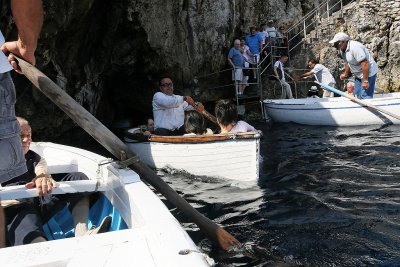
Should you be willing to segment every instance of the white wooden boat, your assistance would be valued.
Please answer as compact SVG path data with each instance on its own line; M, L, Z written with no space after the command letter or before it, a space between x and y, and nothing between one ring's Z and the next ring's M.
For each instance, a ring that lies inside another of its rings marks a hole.
M144 138L139 135L132 134L134 129L126 131L124 140L128 147L129 147L139 155L142 161L151 167L160 169L168 167L179 170L183 170L194 175L216 177L230 179L240 181L257 181L259 177L260 145L261 132L257 131L244 133L228 134L203 135L183 136L158 136L154 135Z
M373 125L381 125L391 123L396 124L400 124L399 120L373 109L367 108L344 97L337 97L333 98L315 98L293 99L268 99L263 101L264 113L268 119L278 122L291 122L308 125L344 126ZM363 99L362 102L368 103L395 114L400 115L400 93L390 93L388 94L376 94L373 99Z
M68 233L68 226L63 220L66 215L61 212L51 219L45 227L49 231L48 238L57 240L33 244L0 249L0 265L13 267L22 266L156 266L210 266L206 259L207 257L201 253L181 226L155 194L142 182L137 174L129 169L119 169L115 163L110 163L110 160L88 151L71 147L49 143L34 143L30 148L47 159L50 173L78 171L84 172L91 180L87 181L69 182L62 183L59 187L53 190L53 194L60 194L72 192L101 191L101 197L91 209L90 214L90 221L94 224L105 215L110 214L112 218L111 232L89 236L64 238ZM22 186L0 188L0 197L4 200L36 196L36 189L27 190Z

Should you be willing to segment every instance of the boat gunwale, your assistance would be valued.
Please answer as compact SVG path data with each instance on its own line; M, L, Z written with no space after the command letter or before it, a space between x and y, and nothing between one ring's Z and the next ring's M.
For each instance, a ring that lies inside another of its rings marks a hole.
M134 141L124 140L127 143L144 143L142 142L159 143L205 143L223 141L227 140L242 139L258 139L262 136L262 132L258 130L250 132L242 133L215 134L211 135L199 135L177 136L165 136L153 135L147 136L139 134L130 133L128 129L124 133L124 137L125 137L130 139Z

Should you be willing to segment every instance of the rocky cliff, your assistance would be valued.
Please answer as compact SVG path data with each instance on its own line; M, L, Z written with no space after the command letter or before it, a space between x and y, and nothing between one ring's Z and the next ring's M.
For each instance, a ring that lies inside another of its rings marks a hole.
M318 56L325 65L330 67L331 71L338 75L343 69L343 61L337 58L335 49L326 45L328 41L339 28L341 28L348 33L351 38L365 44L373 55L379 66L379 70L377 78L377 87L385 91L400 91L400 2L395 0L360 0L347 7L344 11L344 18L345 22L342 27L334 27L330 29L328 24L321 25L321 31L325 32L325 36L323 36L319 42L312 45L312 49L315 55Z
M289 25L313 7L313 2L296 0L290 1L231 0L227 1L193 0L166 1L154 0L125 0L105 1L83 0L59 0L55 1L44 1L45 20L37 53L37 67L54 80L89 111L108 124L121 118L128 118L137 123L146 116L151 114L151 97L158 88L157 83L160 76L165 74L173 76L177 88L189 94L194 77L221 70L226 66L226 54L232 43L234 37L239 36L250 27L274 18L278 24ZM67 118L39 92L31 87L27 81L17 75L16 82L18 97L17 112L31 121L36 131L48 135L61 135L74 127L73 123ZM15 38L16 30L10 16L9 3L4 1L2 11L2 29L7 40ZM206 98L207 94L202 94L198 97Z
M313 8L318 1L292 0L277 1L241 0L216 1L206 0L180 0L176 1L144 0L123 0L105 1L83 0L59 0L55 1L44 1L45 13L45 20L37 55L37 66L93 114L108 125L122 118L129 118L133 124L137 124L151 113L151 97L158 88L157 83L160 75L169 75L173 77L177 88L185 93L196 94L196 98L202 101L224 96L226 89L205 90L212 78L199 78L209 73L218 72L226 67L226 56L234 38L238 37L248 30L248 26L257 25L270 19L276 20L278 25L290 26ZM361 2L348 19L349 31L352 36L360 39L370 47L380 65L379 84L393 90L400 86L399 70L399 12L398 1L372 0ZM60 136L75 128L72 122L24 79L18 75L16 79L18 99L17 112L31 121L36 131L47 136ZM2 29L7 39L15 38L16 31L11 19L8 2L3 0L2 19Z

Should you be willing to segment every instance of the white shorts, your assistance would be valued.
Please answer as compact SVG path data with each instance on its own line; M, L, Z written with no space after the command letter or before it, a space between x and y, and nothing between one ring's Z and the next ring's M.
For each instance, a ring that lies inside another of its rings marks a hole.
M240 68L235 68L232 72L232 80L235 81L242 81L243 77L243 70Z

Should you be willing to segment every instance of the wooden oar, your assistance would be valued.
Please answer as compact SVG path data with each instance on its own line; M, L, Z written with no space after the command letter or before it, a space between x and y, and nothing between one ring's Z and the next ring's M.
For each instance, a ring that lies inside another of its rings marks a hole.
M81 127L97 141L117 158L121 160L130 159L129 167L135 171L165 197L169 201L179 209L196 224L205 235L213 241L220 245L223 249L229 251L241 245L239 241L225 230L193 208L193 207L159 177L146 165L140 161L138 156L131 150L116 136L85 109L80 105L45 75L29 63L23 60L18 58L19 64L23 74L43 93Z
M380 112L388 115L399 120L400 120L400 116L388 111L383 109L379 107L366 102L362 101L351 95L347 94L328 85L315 81L315 83L326 89L339 95L347 98L360 105L365 106L369 108L374 109Z
M218 126L219 126L218 122L217 121L216 117L215 117L207 111L206 110L202 110L204 111L200 112L202 115L212 122Z

